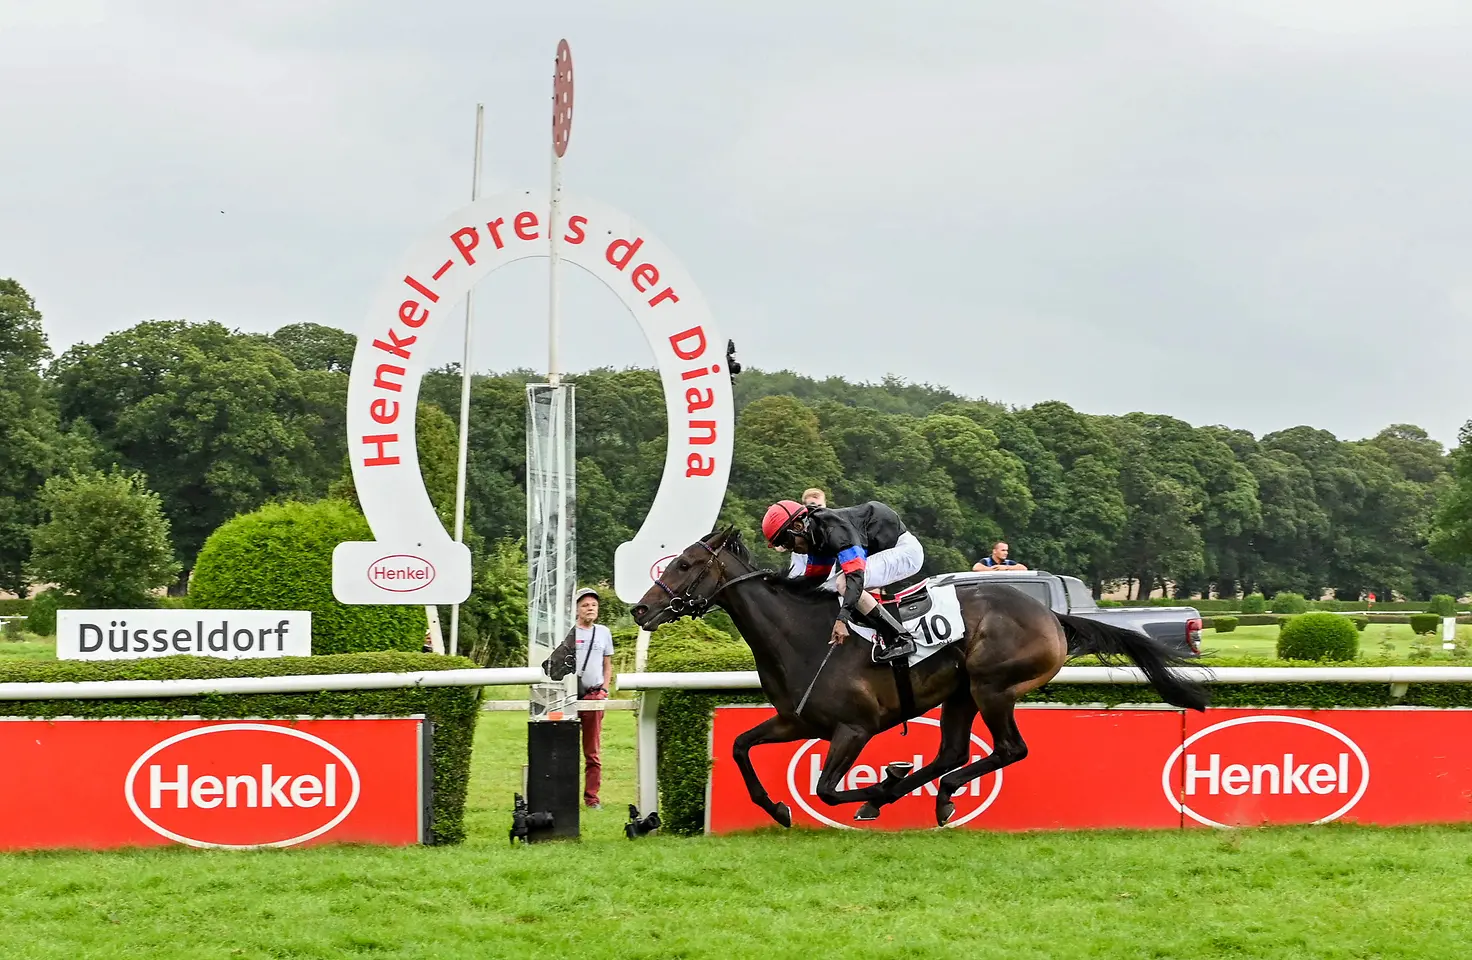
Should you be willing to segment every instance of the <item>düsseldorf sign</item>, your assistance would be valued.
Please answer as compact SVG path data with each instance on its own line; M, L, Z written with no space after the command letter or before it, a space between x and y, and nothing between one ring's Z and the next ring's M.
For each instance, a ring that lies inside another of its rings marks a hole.
M414 422L418 393L434 344L446 327L459 330L464 313L456 309L479 280L510 262L549 255L547 194L522 189L474 201L440 222L415 244L376 294L358 338L348 393L347 440L358 499L375 538L372 543L343 543L334 554L333 591L341 603L456 604L469 596L469 553L445 531L428 497L417 459ZM722 334L696 284L676 257L632 217L604 204L564 193L560 202L558 255L601 280L634 316L652 350L661 376L667 411L668 442L660 487L640 531L614 552L615 592L631 603L647 590L665 560L713 529L727 488L733 442L734 408ZM371 579L363 559L398 556L405 572L434 570L434 576Z

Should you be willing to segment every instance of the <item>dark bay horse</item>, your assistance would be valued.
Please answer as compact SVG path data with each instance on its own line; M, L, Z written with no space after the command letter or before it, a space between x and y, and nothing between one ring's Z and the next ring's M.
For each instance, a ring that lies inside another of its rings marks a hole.
M1028 750L1013 718L1016 701L1052 680L1070 655L1094 653L1104 658L1122 656L1139 666L1164 700L1179 707L1203 710L1208 700L1205 688L1170 671L1179 661L1157 640L1138 632L1053 612L1039 601L1004 584L957 583L965 639L929 656L911 670L914 710L905 713L891 668L871 662L869 642L853 633L829 655L828 641L838 610L838 596L753 567L740 534L730 527L696 542L667 564L663 575L631 610L635 622L646 631L685 615L701 616L713 605L724 607L752 650L763 690L777 714L735 738L733 753L753 801L784 827L792 824L788 805L772 802L748 759L752 746L817 738L831 744L817 787L818 798L830 805L864 801L855 819L875 819L883 806L939 776L935 820L943 826L955 812L950 798L970 781L1025 758ZM888 774L882 782L859 789L841 790L837 787L872 736L939 705L941 745L933 761L907 775ZM992 736L993 752L968 765L970 728L978 711ZM811 692L799 715L797 708L811 684Z

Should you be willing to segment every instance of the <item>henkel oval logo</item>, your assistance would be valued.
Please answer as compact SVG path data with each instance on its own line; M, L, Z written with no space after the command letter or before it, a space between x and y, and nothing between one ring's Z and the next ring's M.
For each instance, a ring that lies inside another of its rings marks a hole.
M266 846L283 847L298 844L324 834L342 822L359 802L360 782L358 771L347 755L326 740L289 727L257 723L225 723L194 729L159 742L135 760L126 778L125 793L130 809L141 822L164 837L192 846L240 849Z
M1364 795L1370 780L1369 762L1360 747L1346 735L1323 723L1296 716L1256 715L1227 720L1195 733L1170 755L1162 772L1162 785L1171 806L1205 826L1227 827L1254 824L1324 823L1338 819L1354 807ZM1173 784L1179 775L1182 784L1179 797Z
M429 561L417 556L400 554L382 557L370 564L367 573L369 581L382 589L402 593L414 592L427 586L435 580L436 569Z
M935 814L938 786L936 780L919 787L883 809L878 820L855 822L851 817L861 804L855 803L831 807L817 798L817 785L827 753L827 741L810 739L798 748L787 768L787 787L802 810L823 824L846 829L936 829ZM883 780L887 764L908 761L916 771L934 757L940 746L939 720L926 717L911 718L909 736L902 736L898 726L873 737L839 785L839 790L858 789ZM957 827L974 819L994 803L1002 787L1003 771L973 780L951 799L957 810L945 827ZM990 755L993 748L973 731L968 764Z
M650 568L649 574L652 582L658 580L662 577L668 563L676 558L677 554L671 554L656 561Z

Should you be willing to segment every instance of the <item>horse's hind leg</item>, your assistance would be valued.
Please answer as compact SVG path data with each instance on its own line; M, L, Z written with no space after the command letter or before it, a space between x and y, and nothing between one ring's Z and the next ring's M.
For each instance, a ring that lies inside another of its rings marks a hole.
M791 827L791 810L785 803L773 803L761 782L749 758L750 747L762 744L788 742L799 738L801 733L796 722L779 715L773 717L738 735L733 742L733 757L742 775L751 799L755 803L777 822L785 827Z
M936 814L938 825L944 826L954 814L954 805L950 798L963 786L973 780L1025 758L1027 754L1027 747L1015 723L1014 711L1016 695L1011 689L1001 690L985 687L979 681L974 683L972 691L983 719L992 735L993 749L989 756L947 774L941 778L937 798Z
M940 720L940 745L936 756L925 766L900 779L886 779L868 790L874 795L855 815L855 820L871 820L877 818L881 808L903 797L908 791L925 784L939 775L965 764L969 751L971 725L978 711L969 690L962 687L942 705Z

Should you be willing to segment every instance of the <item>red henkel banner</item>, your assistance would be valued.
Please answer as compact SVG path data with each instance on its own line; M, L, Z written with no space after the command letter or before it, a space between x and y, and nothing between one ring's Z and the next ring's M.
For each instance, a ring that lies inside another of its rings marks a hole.
M396 844L423 843L427 813L425 720L419 717L232 721L97 719L0 719L0 756L5 757L5 777L0 783L0 850L169 845L236 848L341 842Z
M948 827L997 830L1186 827L1319 823L1340 820L1380 825L1472 822L1472 711L1398 708L1312 711L1212 709L1204 715L1167 709L1094 709L1033 707L1017 709L1017 723L1030 748L1027 759L969 784L954 800L958 811ZM795 825L885 829L933 828L936 786L934 781L885 808L879 820L855 824L856 803L831 808L815 796L827 743L810 741L754 747L751 760L773 800L789 804ZM707 830L716 834L767 826L773 822L751 802L730 751L735 736L774 713L770 708L723 707L716 710ZM870 742L841 784L847 790L878 782L887 763L904 760L922 766L938 749L938 711L911 722L909 738L893 728ZM972 760L990 753L989 737L979 719L972 734Z

